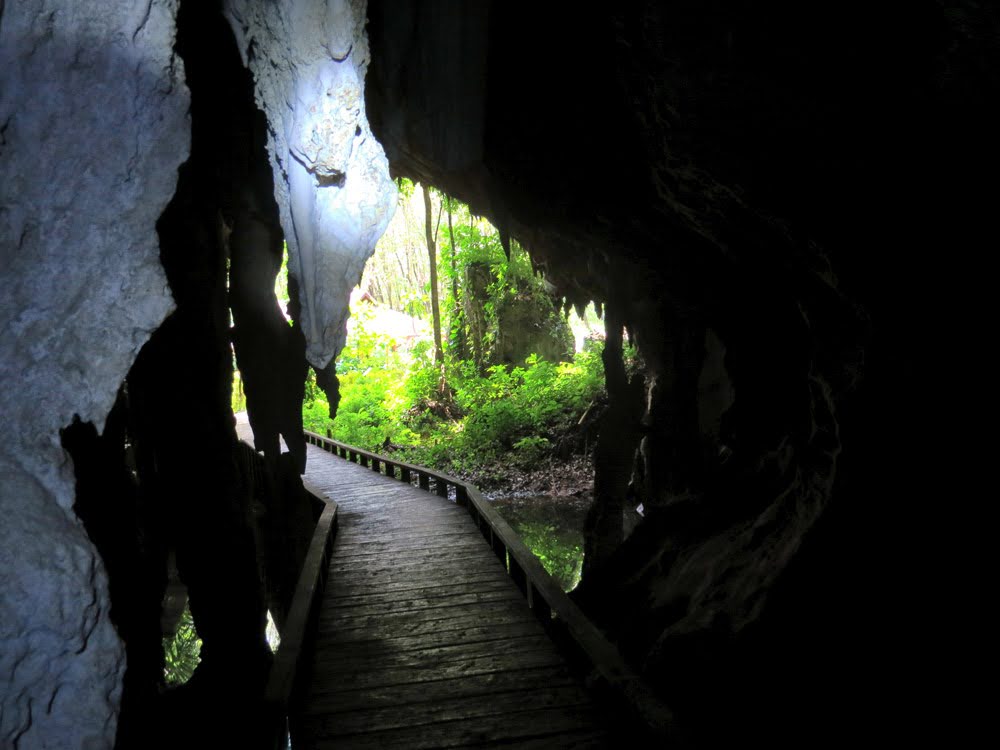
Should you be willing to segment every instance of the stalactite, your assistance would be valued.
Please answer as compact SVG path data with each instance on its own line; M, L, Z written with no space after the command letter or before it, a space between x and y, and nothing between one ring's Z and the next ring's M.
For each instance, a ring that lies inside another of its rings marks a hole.
M599 571L619 548L624 538L624 517L635 452L640 440L643 379L641 374L627 375L623 358L622 336L624 324L624 315L619 303L609 303L605 313L605 345L602 353L609 407L601 426L594 455L595 477L593 502L587 516L584 530L585 550L582 578L585 582Z

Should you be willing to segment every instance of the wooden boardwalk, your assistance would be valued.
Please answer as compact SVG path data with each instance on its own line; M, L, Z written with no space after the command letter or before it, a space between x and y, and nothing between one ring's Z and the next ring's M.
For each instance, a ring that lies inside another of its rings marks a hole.
M338 527L325 595L321 605L315 649L306 672L303 700L293 719L293 747L300 748L435 748L439 747L594 748L607 746L607 735L585 690L571 678L568 667L466 511L450 501L309 446L307 480L339 504Z

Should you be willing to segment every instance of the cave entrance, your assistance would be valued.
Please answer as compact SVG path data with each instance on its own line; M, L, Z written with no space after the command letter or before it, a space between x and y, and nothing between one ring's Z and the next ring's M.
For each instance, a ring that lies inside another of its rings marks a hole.
M473 476L490 497L518 500L499 504L540 557L570 589L579 578L584 515L593 482L590 458L603 408L601 346L604 330L593 304L583 309L565 307L535 266L528 251L458 200L408 180L400 180L396 213L366 266L359 285L352 292L344 347L336 361L338 403L333 403L311 370L304 389L303 424L306 429L370 451L393 455L401 460ZM234 409L242 434L248 434L238 386L234 388ZM289 304L281 291L288 288L280 274L274 290L280 307Z

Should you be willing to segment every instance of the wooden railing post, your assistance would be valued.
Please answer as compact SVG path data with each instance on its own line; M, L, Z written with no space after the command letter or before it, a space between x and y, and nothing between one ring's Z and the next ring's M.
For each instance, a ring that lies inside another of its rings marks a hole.
M507 549L500 534L491 526L489 539L491 547L494 553L501 561L504 565L505 569L507 568Z
M523 568L512 554L509 558L509 573L511 578L525 596L529 597L529 588L526 574Z

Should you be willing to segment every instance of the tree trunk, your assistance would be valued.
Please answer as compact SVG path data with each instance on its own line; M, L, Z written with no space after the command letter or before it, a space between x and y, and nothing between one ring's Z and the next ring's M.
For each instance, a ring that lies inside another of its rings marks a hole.
M468 355L466 343L465 328L462 318L462 308L459 298L459 289L457 269L456 248L453 224L452 199L448 196L447 201L449 238L450 242L450 262L452 281L452 300L453 304L451 329L452 333L451 344L455 346L456 359L467 359Z
M436 242L435 238L436 230L432 228L432 210L429 186L425 185L422 188L425 211L425 225L426 241L430 266L430 282L433 330L435 350L435 363L443 364L443 351L441 333L440 309L439 305Z

